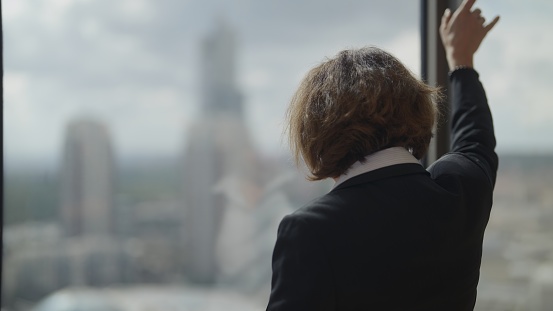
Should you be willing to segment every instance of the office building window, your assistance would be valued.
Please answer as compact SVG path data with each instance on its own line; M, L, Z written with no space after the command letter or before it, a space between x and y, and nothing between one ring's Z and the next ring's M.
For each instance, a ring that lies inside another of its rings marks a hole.
M260 310L266 302L270 283L270 258L278 224L282 216L329 189L330 183L308 183L293 166L281 135L284 112L295 87L309 68L343 48L376 45L396 54L416 75L421 73L420 3L413 1L236 1L232 3L198 0L177 2L127 1L33 1L9 0L2 2L4 41L4 236L2 306L9 310L56 310L60 304L76 304L105 309L134 310L140 304L168 310L172 307L214 310ZM495 122L500 163L493 210L485 238L477 310L549 310L553 305L553 246L550 241L553 218L552 174L553 158L549 77L553 45L546 35L553 6L544 1L504 1L496 3L477 2L489 20L497 13L503 17L476 55L475 64L486 87ZM427 58L438 74L445 74L437 53ZM437 9L440 1L423 1Z

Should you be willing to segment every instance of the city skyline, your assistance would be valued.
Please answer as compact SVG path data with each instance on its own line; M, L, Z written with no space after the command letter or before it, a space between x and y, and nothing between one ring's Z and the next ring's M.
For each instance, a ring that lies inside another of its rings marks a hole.
M223 288L243 295L245 303L266 303L270 290L270 257L280 219L300 203L294 201L294 191L298 191L302 202L311 197L305 180L300 182L289 172L290 168L284 161L264 158L253 148L248 130L244 125L241 90L236 83L235 32L222 21L202 41L201 68L196 74L201 77L203 94L201 101L202 114L188 134L182 147L182 160L161 164L178 176L168 185L166 170L162 187L176 188L164 195L159 192L159 163L150 163L139 168L151 168L150 173L137 178L130 178L113 159L110 130L102 121L89 117L71 120L65 129L62 164L54 179L43 179L43 184L59 181L60 195L55 198L52 213L34 222L24 218L7 226L6 266L10 272L4 280L7 305L18 309L21 301L40 302L48 295L62 295L80 287L89 287L96 300L109 299L108 295L101 293L103 287L158 286L161 292L169 284L202 288L212 287L214 296ZM20 188L30 192L28 184L10 192L6 214L11 216L20 206L11 199ZM31 215L43 206L40 199L27 208ZM144 187L138 191L129 191L128 183L140 183ZM153 192L155 199L144 199L140 192ZM34 274L42 276L38 282L33 278ZM12 186L11 174L8 183ZM209 301L210 297L199 298Z

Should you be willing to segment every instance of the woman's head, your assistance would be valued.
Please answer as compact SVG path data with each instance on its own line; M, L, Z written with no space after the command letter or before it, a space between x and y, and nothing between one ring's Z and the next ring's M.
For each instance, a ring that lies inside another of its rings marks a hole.
M426 152L431 138L437 111L433 100L438 94L438 90L420 81L398 60L388 53L375 47L367 47L359 49L341 51L337 56L326 61L309 71L301 83L292 100L287 113L288 131L291 147L297 161L303 159L311 173L310 179L315 180L338 177L357 161L362 161L367 155L386 148L400 146L407 148L419 160Z

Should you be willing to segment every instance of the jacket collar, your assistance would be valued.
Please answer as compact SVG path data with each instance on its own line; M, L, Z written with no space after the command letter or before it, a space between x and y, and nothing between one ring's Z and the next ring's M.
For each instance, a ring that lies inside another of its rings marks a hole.
M408 151L402 147L391 147L376 152L366 156L362 161L358 161L351 165L349 169L342 175L335 180L336 182L333 188L335 188L342 183L351 178L359 175L385 167L398 164L407 163L412 163L419 164L418 160Z

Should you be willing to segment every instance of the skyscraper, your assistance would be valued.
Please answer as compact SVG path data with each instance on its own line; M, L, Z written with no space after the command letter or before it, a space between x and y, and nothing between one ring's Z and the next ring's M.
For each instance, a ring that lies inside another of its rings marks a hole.
M204 40L201 49L201 114L190 129L184 159L184 189L183 193L185 209L183 232L186 248L186 273L192 281L200 283L211 283L215 281L218 269L215 256L215 247L226 202L224 195L216 192L216 185L229 176L239 176L238 178L251 178L255 170L254 155L249 136L243 120L243 100L236 82L235 55L236 51L235 34L226 23L221 21L211 33Z
M63 161L61 167L61 208L60 215L62 228L67 236L101 235L113 233L113 189L114 185L113 170L113 157L109 134L105 126L100 122L90 119L79 119L69 123L66 129L66 136L64 148Z
M242 96L237 86L236 80L236 35L227 23L223 20L219 20L214 31L203 40L201 48L201 88L202 112L205 117L220 116L224 115L242 120L243 116L243 107Z

